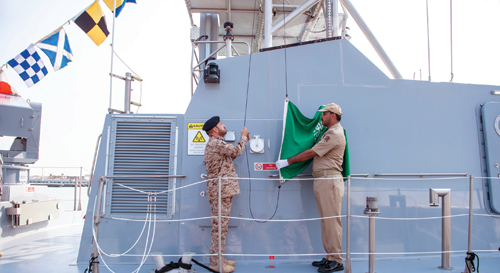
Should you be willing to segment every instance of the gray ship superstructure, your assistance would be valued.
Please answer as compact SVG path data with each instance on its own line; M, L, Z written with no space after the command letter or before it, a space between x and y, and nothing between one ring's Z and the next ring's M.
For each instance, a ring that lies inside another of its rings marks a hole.
M192 252L194 259L207 263L210 244L210 211L207 199L203 150L208 138L200 128L209 117L219 115L229 131L225 142L236 144L242 127L247 127L252 137L242 156L235 159L234 164L240 179L241 194L233 200L225 257L236 260L236 272L260 272L271 268L281 272L313 272L310 262L324 255L310 167L295 179L284 182L280 180L278 171L261 167L271 165L278 159L283 131L283 106L286 98L297 105L304 115L312 117L319 106L332 102L341 106L344 114L341 123L346 130L349 144L351 175L346 181L346 193L342 204L343 246L346 271L359 272L368 268L372 273L375 260L382 264L383 272L419 271L440 272L439 268L463 272L468 250L476 251L482 258L481 266L493 268L499 265L497 249L500 245L499 193L498 186L500 99L498 86L427 82L403 79L382 48L376 49L394 78L388 77L348 41L342 13L332 19L340 26L332 29L330 37L300 41L300 35L317 8L328 10L329 1L290 1L292 8L274 4L273 9L289 15L281 26L283 16L272 18L271 30L267 29L269 11L264 7L272 1L261 1L260 11L253 19L253 2L233 1L232 10L228 9L225 1L187 1L189 13L201 13L201 25L193 40L193 96L185 114L157 114L109 113L105 119L94 178L89 205L84 229L78 259L79 264L88 262L90 256L98 256L110 267L133 263L143 270L153 257L176 261L185 253ZM340 1L359 24L364 24L350 1ZM367 208L367 197L378 199L378 206ZM367 37L373 38L373 47L380 46L365 25ZM285 28L285 37L280 37L274 28ZM226 54L226 58L218 59L217 54Z

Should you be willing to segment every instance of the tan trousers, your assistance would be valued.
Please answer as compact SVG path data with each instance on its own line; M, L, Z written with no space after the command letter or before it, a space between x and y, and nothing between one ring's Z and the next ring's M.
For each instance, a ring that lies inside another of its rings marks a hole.
M344 183L342 177L339 173L335 175L328 175L314 180L314 192L320 217L341 216L341 206L344 194ZM341 218L321 219L321 225L322 241L326 253L342 253L342 249L341 245L342 241L342 227ZM342 254L336 254L332 255L326 255L325 258L331 261L335 261L339 263L343 263Z
M210 254L218 254L219 248L219 232L218 217L212 218L211 241ZM223 255L225 253L226 239L229 223L229 218L221 218L221 251ZM227 198L221 198L221 216L225 216L229 217L231 213L231 208L233 196ZM211 216L218 216L218 199L216 198L214 199L208 199L211 207ZM211 255L210 258L210 265L214 266L218 265L218 255Z

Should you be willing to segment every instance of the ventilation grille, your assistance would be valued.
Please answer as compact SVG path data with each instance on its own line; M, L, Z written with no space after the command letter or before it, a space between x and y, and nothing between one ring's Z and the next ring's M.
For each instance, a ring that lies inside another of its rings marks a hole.
M169 175L171 140L171 123L138 121L139 122L125 121L117 121L116 128L116 134L113 158L113 175L118 176L161 175ZM132 178L118 178L113 180L111 203L111 213L146 213L148 203L146 194L128 189L116 184L118 183L136 189L147 192L155 192L168 190L168 178ZM156 213L161 213L166 214L168 207L168 194L164 193L157 196L156 207Z

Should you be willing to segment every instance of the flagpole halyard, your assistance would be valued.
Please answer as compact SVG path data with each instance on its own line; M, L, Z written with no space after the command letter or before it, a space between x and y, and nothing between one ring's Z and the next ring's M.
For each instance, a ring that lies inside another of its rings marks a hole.
M51 36L56 33L60 31L62 27L63 28L66 24L69 24L72 19L69 20L64 23L59 27L55 30L53 31L49 34L45 36L41 39L35 43L35 45L43 41Z
M109 106L108 111L111 111L112 107L112 94L113 70L113 63L114 51L114 47L115 27L115 21L116 15L115 17L116 9L116 0L114 0L114 7L113 11L114 11L112 18L113 17L112 37L111 50L111 58L110 77L110 91Z

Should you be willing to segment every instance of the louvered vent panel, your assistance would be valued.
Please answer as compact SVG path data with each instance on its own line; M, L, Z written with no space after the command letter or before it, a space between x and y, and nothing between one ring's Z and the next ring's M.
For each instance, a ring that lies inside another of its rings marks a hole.
M171 140L171 123L159 122L147 122L117 121L116 128L116 135L114 155L113 175L118 176L147 175L169 175ZM168 178L115 178L112 188L111 213L147 213L147 195L128 189L116 184L117 183L136 189L148 192L154 192L168 190ZM168 194L164 193L157 196L156 208L156 212L166 214L168 207Z

